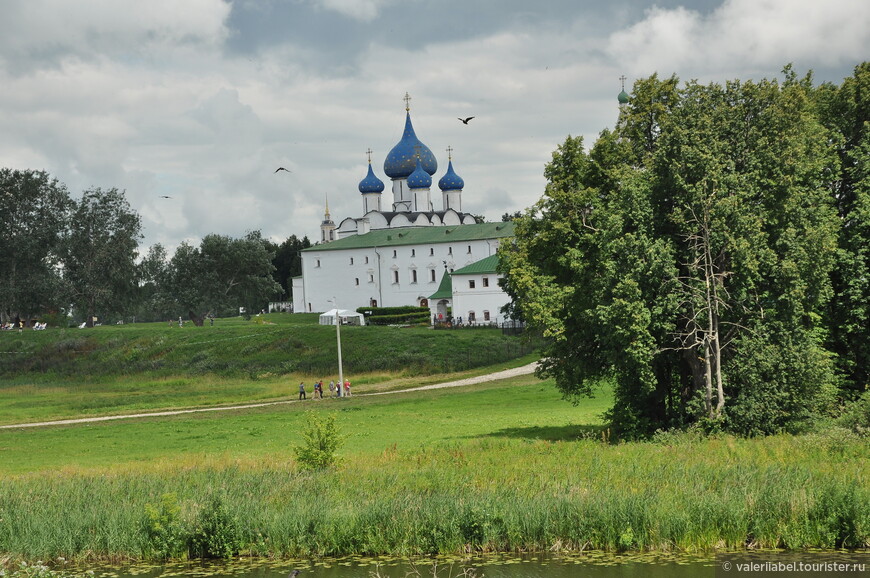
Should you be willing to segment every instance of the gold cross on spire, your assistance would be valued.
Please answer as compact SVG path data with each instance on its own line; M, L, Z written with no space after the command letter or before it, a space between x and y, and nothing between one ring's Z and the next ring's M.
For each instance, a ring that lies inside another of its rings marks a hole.
M371 156L373 151L369 148L366 151L368 159L368 163L371 164Z
M403 100L405 101L406 107L406 112L409 112L409 105L411 98L408 93L407 91L406 93Z
M446 148L446 152L448 152L448 160L451 161L452 161L452 150L453 150L451 146L448 146L447 150Z

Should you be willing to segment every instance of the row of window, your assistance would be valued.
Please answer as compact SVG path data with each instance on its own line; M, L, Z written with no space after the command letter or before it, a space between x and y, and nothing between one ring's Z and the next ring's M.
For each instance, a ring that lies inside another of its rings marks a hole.
M414 284L418 283L418 274L416 269L410 269L410 283ZM392 270L392 284L399 284L400 280L399 281L400 274L398 270ZM436 282L436 269L429 269L429 282L432 283ZM483 277L481 281L482 287L486 288L490 286L489 279L488 277ZM476 289L476 280L469 280L468 283L469 289ZM368 283L374 283L374 274L368 274ZM360 280L357 276L354 281L356 286L360 286Z
M394 249L392 252L392 258L398 258L398 250ZM354 266L355 262L355 257L349 257L349 264ZM453 247L448 247L447 255L452 256L453 254ZM434 248L430 247L429 252L429 256L435 256ZM468 244L467 249L467 254L472 254L472 246ZM416 257L416 249L411 249L411 258ZM364 264L369 264L369 256L364 256Z
M410 282L414 284L418 283L418 273L416 269L411 270ZM429 282L434 283L437 281L436 276L436 269L429 269ZM393 281L392 279L393 284L399 284L399 270L393 270L392 273ZM368 283L374 283L374 274L368 274ZM356 277L355 280L355 285L360 286L360 278Z
M467 322L470 323L474 323L477 321L476 316L476 311L468 311ZM490 312L487 310L483 310L483 321L487 322L491 320ZM463 322L461 318L459 318L459 323Z

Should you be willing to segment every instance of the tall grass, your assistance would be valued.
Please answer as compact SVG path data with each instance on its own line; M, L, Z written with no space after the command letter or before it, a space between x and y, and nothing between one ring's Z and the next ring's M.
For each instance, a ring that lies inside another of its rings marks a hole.
M608 445L596 441L552 442L506 439L480 439L409 451L389 449L381 454L347 458L340 469L304 473L291 462L261 463L213 460L185 466L155 466L128 471L74 472L7 478L0 485L0 551L32 559L55 557L146 558L156 556L144 527L147 504L158 504L164 494L174 494L181 509L181 527L191 529L212 497L219 495L238 528L243 551L259 556L293 556L444 553L477 550L703 550L751 546L769 548L853 548L870 546L870 493L867 440L856 439L852 447L835 457L800 437L782 436L760 440L718 439Z

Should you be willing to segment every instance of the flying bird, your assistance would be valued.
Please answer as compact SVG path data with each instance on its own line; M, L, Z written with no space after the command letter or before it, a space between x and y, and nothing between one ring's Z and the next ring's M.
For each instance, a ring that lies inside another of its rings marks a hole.
M458 118L463 124L467 125L469 122L471 120L476 117L472 116L471 116L464 119L462 118Z
M280 171L285 171L289 173L293 171L291 171L283 167L279 167L275 170L275 174L276 173Z
M165 195L160 195L160 198L169 199L170 199L173 197Z

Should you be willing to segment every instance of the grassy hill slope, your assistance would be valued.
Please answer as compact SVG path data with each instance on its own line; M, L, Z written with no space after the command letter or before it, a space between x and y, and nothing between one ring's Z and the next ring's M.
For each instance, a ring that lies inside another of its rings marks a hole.
M317 325L317 315L272 314L251 319L220 319L212 326L179 328L160 323L76 329L0 333L0 425L63 418L283 399L294 394L300 380L310 386L316 379L338 379L335 327ZM358 391L392 388L444 379L445 374L488 371L492 366L527 363L534 346L522 338L506 336L494 329L433 330L426 328L371 327L343 327L342 334L343 369Z

